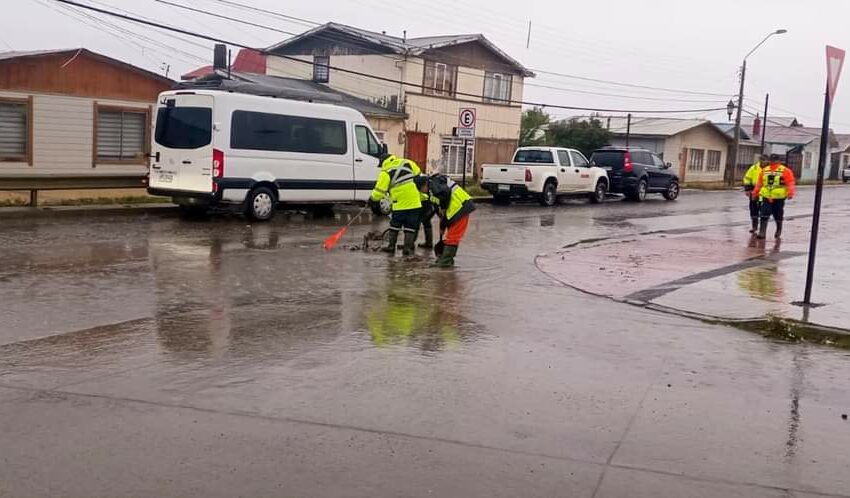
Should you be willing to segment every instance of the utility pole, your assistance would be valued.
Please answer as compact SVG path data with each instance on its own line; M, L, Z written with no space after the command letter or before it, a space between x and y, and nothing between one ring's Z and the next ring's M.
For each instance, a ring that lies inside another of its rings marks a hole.
M766 130L768 122L768 112L769 94L766 94L765 99L765 104L763 118L763 122L761 132L761 136L760 153L763 154L765 153L765 148Z
M530 48L531 30L531 20L529 20L528 23L527 45L526 48L528 49Z
M726 175L727 179L727 185L731 186L735 186L735 179L738 166L738 161L740 142L740 130L742 117L742 113L744 90L746 70L746 58L742 64L741 68L740 83L740 87L738 95L738 99L735 124L733 149L732 158L732 167L730 172Z
M626 141L626 147L629 147L630 143L630 135L631 121L632 115L630 112L627 116L627 120Z

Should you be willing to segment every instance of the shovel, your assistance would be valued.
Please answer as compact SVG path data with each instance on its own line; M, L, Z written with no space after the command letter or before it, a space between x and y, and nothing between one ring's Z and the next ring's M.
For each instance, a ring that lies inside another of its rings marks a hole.
M325 240L322 245L325 250L329 250L336 246L336 245L341 238L346 232L353 222L357 220L369 207L368 203L343 227Z

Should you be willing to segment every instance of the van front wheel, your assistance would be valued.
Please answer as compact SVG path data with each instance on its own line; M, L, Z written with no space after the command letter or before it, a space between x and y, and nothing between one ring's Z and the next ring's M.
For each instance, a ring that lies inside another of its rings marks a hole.
M256 221L268 221L273 217L277 201L275 196L271 189L267 187L258 187L251 191L246 199L245 212L247 216Z

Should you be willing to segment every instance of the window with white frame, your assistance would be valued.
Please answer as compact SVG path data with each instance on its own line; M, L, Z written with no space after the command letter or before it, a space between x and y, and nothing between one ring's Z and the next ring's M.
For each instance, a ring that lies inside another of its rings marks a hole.
M442 169L442 173L451 176L463 176L463 171L462 167L464 159L464 139L453 137L444 137L441 139L442 153L441 159ZM474 148L474 140L466 140L466 174L471 175L472 171Z
M806 152L805 151L804 156L803 167L806 169L811 169L812 167L812 161L813 157L812 152Z
M688 154L688 171L702 171L703 169L705 153L705 150L701 149L689 149Z
M31 106L31 101L27 99L0 99L0 161L31 162L31 138L30 134Z
M313 82L325 83L329 82L330 61L328 56L314 56L313 61Z
M483 97L485 102L492 103L502 103L506 104L510 102L511 97L512 75L492 72L485 72Z
M148 110L128 109L98 106L95 115L96 136L95 151L95 157L98 162L122 162L137 164L144 164L147 147L147 134L149 117Z
M423 90L425 94L453 97L455 96L457 76L457 66L433 61L426 61L424 71Z
M721 151L712 150L708 150L707 153L706 168L704 169L708 172L716 172L720 171L721 163Z
M846 168L850 162L850 155L846 154L842 154L841 165L842 168Z

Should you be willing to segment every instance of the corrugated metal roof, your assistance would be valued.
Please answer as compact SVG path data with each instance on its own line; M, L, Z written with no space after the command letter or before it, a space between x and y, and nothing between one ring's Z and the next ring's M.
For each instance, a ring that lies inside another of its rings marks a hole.
M821 133L821 129L817 128L777 126L767 126L765 129L765 139L766 143L793 145L807 145L820 137Z
M375 103L356 97L309 80L236 72L231 72L231 79L228 79L226 73L219 71L196 80L180 83L179 88L198 88L217 89L258 95L335 104L353 108L370 117L404 119L406 114L390 110Z
M713 126L717 129L711 121L699 119L658 118L653 117L633 117L631 121L630 134L637 136L649 136L664 137L673 136L699 126L708 124ZM610 121L609 131L616 135L625 135L627 131L628 125L627 118L613 117ZM601 117L600 119L604 125L608 123L607 118ZM725 133L718 129L720 133Z
M406 40L400 37L375 32L337 23L329 22L271 46L267 50L272 52L295 42L328 30L336 30L367 42L379 45L400 54L419 55L428 50L477 41L483 44L503 59L511 66L521 72L524 76L533 77L534 73L500 49L482 34L446 35L410 38Z
M0 60L4 60L17 58L50 55L65 53L72 53L83 49L54 49L52 50L44 50L22 51L0 51Z

